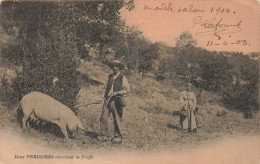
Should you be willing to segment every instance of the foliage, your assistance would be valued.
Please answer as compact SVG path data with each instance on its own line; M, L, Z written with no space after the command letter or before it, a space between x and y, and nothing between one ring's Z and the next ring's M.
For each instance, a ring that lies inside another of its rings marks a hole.
M34 90L48 94L68 106L73 107L76 103L75 99L79 91L79 86L77 82L78 73L77 72L77 57L82 56L85 52L83 47L86 42L92 45L100 44L100 52L105 44L113 44L113 42L121 32L120 28L124 27L124 23L120 20L119 10L124 6L124 1L115 1L111 2L105 1L85 1L63 2L31 2L27 1L21 2L15 2L5 1L1 3L1 22L4 32L10 35L16 35L16 41L7 44L1 51L2 57L9 60L18 66L22 68L21 71L17 71L17 76L11 84L11 90L9 94L13 99L19 99L24 95ZM129 9L131 9L131 3L127 3ZM98 57L102 58L102 55Z
M152 44L148 46L147 46L143 49L138 50L141 51L138 53L142 55L140 56L139 57L139 63L138 68L139 72L142 72L143 74L143 75L148 72L151 71L153 71L153 65L154 61L158 58L159 54L158 52L159 48L158 50L158 45L156 44Z
M249 111L253 110L255 110L254 111L259 109L258 99L259 95L259 90L258 86L259 82L259 61L250 59L248 55L244 55L240 53L235 53L230 56L229 63L234 66L233 67L232 71L233 79L232 85L229 85L229 88L223 91L222 96L223 94L223 98L222 100L226 105L234 107L241 110L246 114L249 112L251 116L248 117L252 117L252 112Z
M227 61L225 57L217 54L212 54L214 55L207 55L204 60L200 61L200 65L202 69L201 77L203 80L201 84L206 90L214 91L214 92L219 90L222 87L231 85L232 81L232 77L230 73L230 71L232 67Z
M115 41L115 45L116 45L114 48L117 53L116 58L119 58L123 60L126 64L128 69L137 72L141 73L144 75L148 72L154 71L153 67L157 60L160 53L159 51L160 47L161 46L157 43L154 44L149 41L143 37L142 32L141 32L135 27L125 27L123 32L124 34L121 38Z
M179 38L177 39L176 43L176 47L179 48L183 49L184 48L187 46L195 46L197 45L197 41L194 39L193 39L191 34L187 31L181 33Z
M153 43L146 39L136 27L127 27L120 16L120 9L125 6L128 10L132 10L134 6L133 0L127 1L120 0L118 1L103 1L43 2L28 2L30 1L17 2L5 1L1 3L1 23L2 27L0 32L12 36L12 41L5 42L1 40L1 57L13 63L13 65L17 66L22 69L17 71L17 76L10 85L6 79L2 79L2 92L8 95L15 100L19 99L25 94L34 90L40 91L49 95L60 101L70 107L74 107L76 97L79 91L77 66L77 58L84 58L91 59L90 50L95 48L98 59L106 62L108 51L113 50L115 57L121 59L126 63L128 70L138 72L147 75L155 74L157 80L164 80L166 84L179 88L188 77L197 88L216 93L222 97L222 102L226 105L241 110L246 110L249 108L258 109L257 101L259 88L259 64L255 59L259 54L253 53L249 56L242 53L208 51L202 48L196 47L197 42L189 32L182 32L176 42L176 47L169 47L162 43ZM149 92L141 88L135 92L147 96L151 96Z
M209 51L195 46L196 42L188 32L183 32L177 40L176 46L166 58L161 62L159 67L160 73L163 77L162 79L170 80L175 83L178 83L178 78L182 79L183 81L189 78L196 87L211 92L213 92L221 96L224 104L231 108L242 111L247 111L253 109L259 109L257 104L258 100L259 65L258 61L250 58L258 56L257 54L245 55L241 53L223 52Z

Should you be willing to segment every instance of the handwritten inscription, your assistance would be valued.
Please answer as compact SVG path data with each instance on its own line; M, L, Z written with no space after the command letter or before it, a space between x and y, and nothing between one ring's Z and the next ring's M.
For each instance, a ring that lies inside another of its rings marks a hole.
M189 12L193 13L202 12L206 12L204 10L200 9L198 9L194 8L193 4L189 4L191 5L187 8L185 6L184 8L180 7L178 10L178 12Z
M144 4L144 10L148 10L161 11L169 11L174 12L174 10L171 2L167 3L163 3L158 6L154 6L152 7L146 4ZM178 10L178 12L190 13L205 12L203 9L198 9L193 6L193 4L191 4L187 7L184 7L180 6Z
M196 16L193 20L193 28L197 26L201 27L204 30L199 32L198 31L195 35L199 36L214 35L224 34L235 33L240 32L242 30L241 26L242 20L237 21L239 22L231 23L223 23L223 18L219 18L217 19L216 17L209 19L204 20L202 16Z
M203 9L199 9L193 6L195 5L191 4L187 5L189 6L182 7L184 6L173 6L171 1L167 3L162 3L156 6L153 6L148 4L144 4L144 10L164 11L169 11L173 12L175 11L181 13L181 12L186 13L202 13L207 11L208 10ZM208 11L213 14L215 14L215 15L227 13L228 14L232 12L233 12L234 15L237 12L231 10L230 8L224 8L211 6L211 7ZM173 8L175 7L175 9Z
M229 41L226 40L219 42L211 40L209 40L207 44L208 48L210 46L217 46L222 45L222 46L237 45L250 46L250 45L247 40L243 40Z
M195 36L208 36L212 35L217 37L217 40L210 40L205 44L208 46L215 46L221 45L225 46L230 45L235 45L250 46L249 42L245 39L238 40L234 41L227 41L222 39L223 35L238 33L242 31L243 20L241 19L234 21L230 20L230 16L238 16L236 11L232 8L221 6L210 6L202 8L195 5L191 3L192 4L178 6L174 6L174 3L170 2L165 2L155 6L148 4L144 4L144 10L149 11L149 10L156 11L169 11L174 14L180 13L187 14L191 14L195 17L192 19L191 26L195 31L196 29ZM206 14L214 15L208 18L208 15L205 16L205 12ZM229 14L229 18L224 17Z
M220 14L229 13L227 14L231 13L231 10L228 8L214 7L212 5L210 12L213 13L217 14L216 15ZM235 11L232 12L235 14Z
M159 6L152 7L148 6L150 5L144 4L144 10L148 10L163 11L169 11L173 12L172 4L170 1L167 5L167 3L163 3Z

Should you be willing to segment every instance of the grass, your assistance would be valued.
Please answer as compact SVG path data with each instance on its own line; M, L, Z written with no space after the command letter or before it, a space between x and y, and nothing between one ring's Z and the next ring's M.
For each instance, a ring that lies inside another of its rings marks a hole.
M24 132L21 129L13 111L9 109L0 103L0 125L2 130L10 130L36 144L49 147L53 149L64 150L70 149L74 151L96 151L100 152L117 151L154 151L167 150L174 151L186 149L195 146L218 140L237 136L254 135L259 135L259 113L252 119L245 119L241 113L230 111L218 104L217 97L212 93L196 90L194 90L195 94L200 96L198 97L199 105L199 112L197 116L200 119L202 126L197 133L186 133L178 130L179 117L170 115L173 110L178 110L178 102L180 91L171 85L167 85L163 82L159 82L150 77L140 77L137 75L129 75L128 78L130 84L132 95L127 98L127 105L124 110L123 119L123 133L124 139L122 145L114 145L110 142L98 142L95 137L99 134L99 121L101 114L102 104L92 105L84 107L80 107L78 116L86 127L92 129L91 133L87 134L81 134L77 140L71 140L64 144L62 137L50 130L42 132L34 128ZM102 99L104 92L104 84L98 85L86 85L82 86L77 97L77 103L80 105L87 104ZM83 63L79 70L83 74L89 73L87 78L102 82L106 81L107 75L111 72L107 67L99 63ZM216 116L223 111L227 112L224 115ZM111 119L110 126L113 123Z

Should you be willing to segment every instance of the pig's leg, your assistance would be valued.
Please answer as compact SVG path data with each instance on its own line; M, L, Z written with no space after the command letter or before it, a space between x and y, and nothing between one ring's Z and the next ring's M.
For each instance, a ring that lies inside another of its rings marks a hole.
M29 116L28 118L30 118L32 123L34 123L37 119L34 112L32 112ZM27 120L26 125L27 127L31 127L28 121Z
M32 110L24 109L26 110L23 110L24 115L22 121L23 125L22 123L22 127L25 131L27 127L27 121L29 118L32 112ZM31 111L29 112L24 112L26 111Z
M62 132L65 137L65 139L69 139L67 131L66 124L62 123L61 125L60 123L60 127Z
M25 131L27 127L26 128L26 124L28 117L24 116L22 120L22 127Z

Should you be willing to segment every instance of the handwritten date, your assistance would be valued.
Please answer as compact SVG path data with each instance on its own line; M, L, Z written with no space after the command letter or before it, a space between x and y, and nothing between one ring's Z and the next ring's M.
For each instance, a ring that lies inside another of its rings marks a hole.
M206 8L198 8L193 5L194 4L190 4L187 6L173 6L173 3L171 2L163 2L158 5L144 4L144 10L162 11L168 11L173 12L175 11L179 13L202 13L208 11L204 9ZM226 8L211 6L210 10L209 12L216 15L227 13L228 14L232 12L231 9L230 8ZM233 11L234 15L235 13L235 11ZM173 8L176 7L175 9Z
M227 14L231 13L231 9L230 8L226 8L216 7L212 6L210 11L211 13L215 13L217 15L227 13ZM235 11L233 11L233 14L235 14Z
M247 40L243 40L229 41L225 40L222 42L218 42L211 40L210 39L207 43L208 48L210 46L217 46L221 45L226 46L233 45L237 45L250 46L250 45Z

